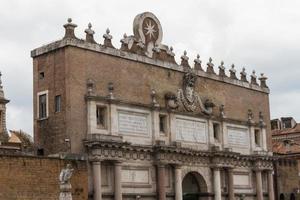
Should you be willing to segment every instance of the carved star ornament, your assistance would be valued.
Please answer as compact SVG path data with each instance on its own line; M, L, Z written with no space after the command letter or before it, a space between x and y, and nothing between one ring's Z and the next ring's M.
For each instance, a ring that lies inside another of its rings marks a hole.
M146 30L146 33L145 33L148 37L149 35L150 40L153 36L154 38L154 33L158 31L155 30L155 24L151 24L153 23L149 20L147 21L146 22L146 27L143 28Z

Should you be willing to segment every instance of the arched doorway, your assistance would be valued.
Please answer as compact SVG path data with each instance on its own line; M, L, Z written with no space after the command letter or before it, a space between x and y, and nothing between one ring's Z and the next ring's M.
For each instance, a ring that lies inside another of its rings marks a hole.
M207 193L207 186L205 181L203 177L197 172L190 172L184 176L182 183L183 193L183 200L202 200L206 199Z

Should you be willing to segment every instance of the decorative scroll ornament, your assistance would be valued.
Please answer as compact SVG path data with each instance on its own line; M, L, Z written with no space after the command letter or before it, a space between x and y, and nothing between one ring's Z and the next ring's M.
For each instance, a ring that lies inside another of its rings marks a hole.
M200 108L200 110L206 114L211 114L212 112L212 108L215 105L208 100L210 102L206 104L202 103L201 99L198 95L194 90L196 81L197 80L197 76L190 70L191 71L186 72L183 77L183 88L178 90L178 94L177 98L179 102L183 105L184 109L189 112L194 112L198 109Z
M144 12L136 16L134 20L133 27L134 37L135 35L136 40L145 45L145 55L149 57L152 57L153 53L153 48L160 48L163 34L161 25L157 17L152 13L148 12Z

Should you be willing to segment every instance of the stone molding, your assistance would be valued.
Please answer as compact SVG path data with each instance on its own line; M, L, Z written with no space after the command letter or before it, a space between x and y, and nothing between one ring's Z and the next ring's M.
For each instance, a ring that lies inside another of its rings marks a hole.
M171 62L166 62L161 60L155 59L150 58L146 56L124 51L117 49L106 47L100 44L89 43L84 40L75 38L64 38L66 39L59 40L35 49L31 51L31 57L37 57L43 54L62 48L69 46L76 47L97 52L117 57L138 62L149 64L159 67L165 68L184 73L184 67ZM222 82L257 91L269 94L269 88L259 87L261 86L249 83L239 80L232 79L227 77L219 76L215 74L205 72L200 70L196 70L195 73L197 76L206 78Z
M156 145L152 146L134 145L127 142L115 142L107 140L91 140L85 139L84 143L89 153L89 160L95 161L100 160L105 161L140 160L153 161L158 164L162 163L166 165L169 164L176 166L191 165L204 165L208 167L228 168L241 167L263 170L273 170L273 163L277 158L272 156L264 155L243 155L239 153L220 151L212 151L196 150L174 146Z

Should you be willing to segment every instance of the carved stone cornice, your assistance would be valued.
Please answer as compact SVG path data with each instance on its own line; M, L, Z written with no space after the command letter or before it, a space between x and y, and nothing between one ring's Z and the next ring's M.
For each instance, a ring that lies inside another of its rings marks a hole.
M273 161L277 159L276 157L264 155L244 155L235 152L221 151L214 151L196 150L173 145L156 145L152 146L140 145L135 145L125 142L106 138L106 140L100 138L97 140L90 140L86 139L84 142L89 152L89 160L94 160L98 161L105 160L111 161L120 160L137 160L144 161L142 160L152 161L157 164L188 165L205 165L209 167L233 168L238 167L243 167L256 169L269 170L273 169Z

